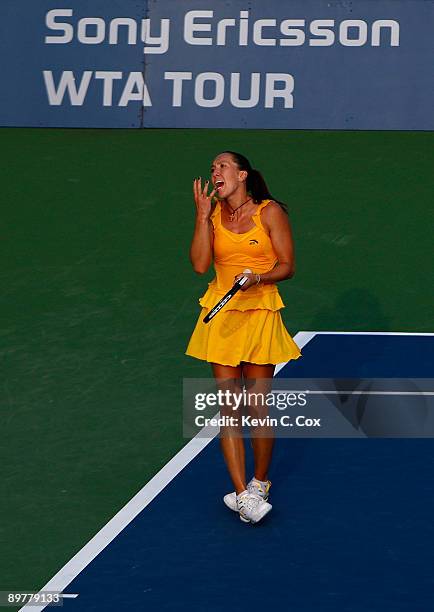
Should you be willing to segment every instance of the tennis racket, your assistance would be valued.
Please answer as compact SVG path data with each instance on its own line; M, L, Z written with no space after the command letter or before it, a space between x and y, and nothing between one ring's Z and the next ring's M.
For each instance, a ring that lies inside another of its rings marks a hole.
M233 286L219 301L209 312L204 318L202 322L207 323L234 297L234 296L242 287L248 280L248 277L242 276ZM251 269L245 269L242 273L251 273Z

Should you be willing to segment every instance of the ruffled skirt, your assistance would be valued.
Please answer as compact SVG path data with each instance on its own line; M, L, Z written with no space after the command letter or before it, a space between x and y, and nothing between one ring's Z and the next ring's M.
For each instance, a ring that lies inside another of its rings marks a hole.
M220 312L207 324L203 323L203 318L209 311L211 307L204 306L200 314L186 351L187 355L209 362L232 366L236 366L243 362L258 364L276 364L299 358L301 353L298 347L286 329L284 325L279 311L266 308L261 308L241 310L224 309Z

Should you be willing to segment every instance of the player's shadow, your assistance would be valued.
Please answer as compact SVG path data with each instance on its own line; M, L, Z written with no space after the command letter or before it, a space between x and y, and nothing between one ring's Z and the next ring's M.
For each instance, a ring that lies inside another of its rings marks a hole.
M392 409L385 405L380 415L377 408L378 401L374 401L368 394L351 399L349 395L333 396L327 398L353 427L369 437L407 436L420 435L427 418L427 409L424 401L421 401L416 410L412 409L411 414L405 405L397 410L396 403ZM333 304L319 310L306 329L318 331L391 331L391 321L375 295L363 288L352 288L339 295ZM282 486L293 478L311 449L316 449L319 440L304 438L285 438L276 440L270 474L271 480L275 479ZM350 380L339 378L339 371L331 379L337 389L353 389L370 390L374 388L365 380L354 377ZM253 458L249 442L246 439L247 461L247 470L249 477L253 472ZM407 380L404 390L415 390L414 384ZM394 427L391 432L391 421Z
M327 306L318 311L311 324L310 329L317 331L390 331L390 320L384 311L377 297L364 288L356 287L347 290L340 294L331 306ZM350 410L347 401L349 396L329 396L329 400L337 409L351 424L354 428L358 429L365 412L366 397L359 397L357 402L352 402ZM339 378L337 371L333 379L335 390L342 389L355 390L359 387L356 377L351 380Z
M375 395L376 391L392 390L395 386L391 380L383 383L379 379L359 378L341 378L334 376L331 380L334 385L334 390L348 390L348 394L329 396L328 399L343 416L355 429L369 437L409 437L426 435L429 410L425 398L421 396L411 402L404 396L397 396L393 399ZM338 297L332 307L328 307L319 311L312 322L310 329L318 331L391 331L391 322L376 296L369 291L361 288L354 288L346 291ZM413 393L419 391L418 386L413 381L402 378L397 381L396 390ZM357 396L351 395L351 390L361 394Z

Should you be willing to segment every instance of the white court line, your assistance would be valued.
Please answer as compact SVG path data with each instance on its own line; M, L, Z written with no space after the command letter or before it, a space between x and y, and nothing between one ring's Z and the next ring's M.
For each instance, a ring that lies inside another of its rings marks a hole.
M298 332L294 337L300 349L304 346L317 335L372 335L411 336L434 336L434 333L426 332L385 332L377 331L375 332L363 331L304 331L302 332ZM274 376L283 368L286 366L288 362L283 362L275 366Z
M212 440L219 432L219 427L208 427L204 428L177 453L106 525L72 558L54 575L40 591L49 591L62 592L95 557L110 544L113 539L173 480ZM315 332L299 332L293 337L300 349L315 336ZM41 612L46 606L24 605L19 612Z
M434 336L434 332L383 332L379 331L375 332L363 331L318 331L316 332L301 332L304 333L312 333L315 335L380 335L403 336Z
M91 561L155 498L187 464L207 446L219 431L216 427L206 427L201 430L200 434L208 437L199 437L199 434L185 445L147 484L59 571L40 591L49 591L62 592ZM21 608L19 612L41 612L46 606L26 606Z
M51 591L62 592L93 559L124 529L211 441L220 432L218 427L205 427L177 453L109 522L69 561L48 582L40 591ZM324 332L304 331L296 334L293 339L301 349L317 334L378 335L434 336L434 333L378 332ZM42 612L46 606L31 606L25 605L19 612ZM285 366L287 362L275 366L275 375Z
M370 391L356 390L352 391L342 390L338 391L326 390L306 390L302 392L311 395L313 394L320 395L371 395L412 396L434 396L434 392L416 391L417 392L395 391ZM300 393L300 390L293 390L280 389L278 390L273 390L270 392L274 394L285 393Z
M303 331L298 333L294 336L294 340L300 349L304 347L308 342L310 342L317 332L307 331ZM283 362L275 366L274 377L282 368L286 366L288 362Z
M305 331L297 333L293 340L297 339L297 345L301 348L317 335L365 335L388 336L386 335L395 336L434 336L434 332L394 332L378 331L374 332L366 331ZM275 375L289 362L283 362L275 366L274 376Z

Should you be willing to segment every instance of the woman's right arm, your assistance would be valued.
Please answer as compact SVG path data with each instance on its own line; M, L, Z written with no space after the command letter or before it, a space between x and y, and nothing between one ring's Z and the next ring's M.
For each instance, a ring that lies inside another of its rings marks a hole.
M196 207L196 219L194 232L190 250L190 258L193 268L197 273L202 274L206 273L212 261L213 237L213 227L210 218L212 207L212 198L215 194L215 190L211 192L209 196L207 194L209 181L205 182L204 188L202 191L201 179L195 179L193 185L193 190Z

